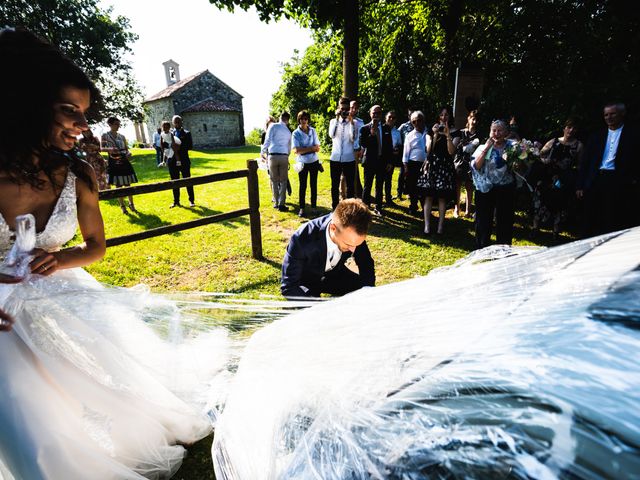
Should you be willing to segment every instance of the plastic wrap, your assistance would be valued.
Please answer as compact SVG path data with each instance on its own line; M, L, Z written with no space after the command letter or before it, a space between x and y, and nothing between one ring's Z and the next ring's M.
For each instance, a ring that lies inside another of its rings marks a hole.
M34 248L36 243L35 218L30 214L16 216L15 221L15 241L0 266L0 275L9 277L22 278L26 277L30 272L29 264L32 258L31 252Z
M209 434L225 397L243 347L253 329L301 307L284 301L242 299L232 295L192 294L165 296L151 294L144 286L127 289L101 285L82 269L64 269L50 276L28 275L21 283L0 285L0 307L16 318L13 331L0 333L0 479L45 479L116 478L121 479L168 478L178 469L185 452L181 445L195 442Z
M640 466L640 229L541 250L493 247L474 253L455 265L420 278L376 288L367 288L277 320L254 334L245 349L216 430L212 451L217 479L291 479L554 478L638 478Z

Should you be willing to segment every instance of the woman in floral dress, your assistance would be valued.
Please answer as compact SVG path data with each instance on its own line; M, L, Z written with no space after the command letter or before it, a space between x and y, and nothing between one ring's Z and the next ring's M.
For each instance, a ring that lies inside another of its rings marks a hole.
M453 142L453 136L450 127L450 113L448 107L442 107L440 111L437 123L433 125L432 131L427 140L428 168L426 175L424 214L424 234L430 234L430 217L433 201L437 198L439 215L437 233L442 235L446 208L446 202L453 199L455 194L455 172L453 158L456 148Z

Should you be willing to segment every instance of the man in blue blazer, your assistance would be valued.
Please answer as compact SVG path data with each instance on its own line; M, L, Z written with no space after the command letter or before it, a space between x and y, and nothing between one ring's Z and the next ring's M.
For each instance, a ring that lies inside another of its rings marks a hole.
M590 236L611 232L638 225L640 221L637 204L640 193L640 155L638 151L638 142L637 131L630 125L625 124L624 120L626 109L623 103L609 103L604 108L604 118L607 128L595 133L588 142L578 176L576 193L578 198L585 198L585 235Z
M374 262L366 243L366 237L371 220L371 214L367 206L360 199L345 199L338 204L334 212L307 222L295 232L291 238L285 254L282 268L281 291L285 297L319 297L321 293L336 295L342 295L366 286L375 286ZM355 263L359 273L354 272L350 263Z

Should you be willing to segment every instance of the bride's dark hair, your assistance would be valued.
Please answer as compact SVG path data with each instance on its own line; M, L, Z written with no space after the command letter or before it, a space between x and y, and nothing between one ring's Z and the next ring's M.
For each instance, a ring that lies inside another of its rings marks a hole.
M67 164L73 173L93 190L94 186L90 176L87 172L88 165L80 158L77 151L62 152L48 147L47 143L54 121L54 105L64 87L72 86L90 91L91 105L87 115L88 119L99 120L102 101L99 91L85 73L55 47L32 33L23 29L4 28L0 32L0 59L3 67L0 76L0 105L2 109L0 116L0 170L7 172L12 180L19 184L27 183L37 188L43 188L45 182L38 178L38 172L43 171L55 187L62 188L54 177L53 172L62 165Z

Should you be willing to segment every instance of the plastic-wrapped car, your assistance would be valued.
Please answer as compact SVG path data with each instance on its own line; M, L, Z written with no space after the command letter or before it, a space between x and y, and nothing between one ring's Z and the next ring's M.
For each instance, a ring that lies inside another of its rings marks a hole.
M640 478L640 232L639 228L547 249L492 247L474 253L455 265L412 280L360 291L287 316L255 333L244 353L216 428L212 455L218 479L277 479L561 478Z

